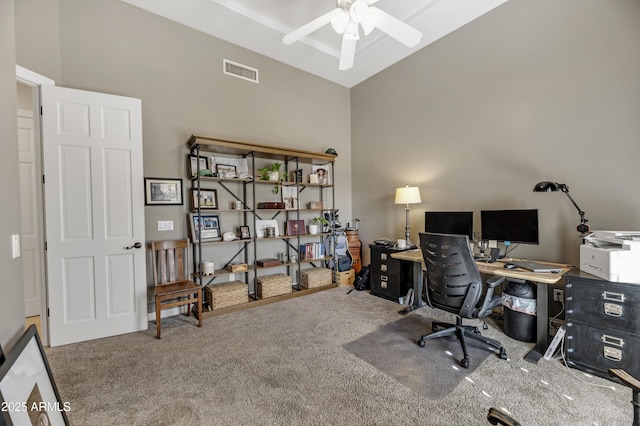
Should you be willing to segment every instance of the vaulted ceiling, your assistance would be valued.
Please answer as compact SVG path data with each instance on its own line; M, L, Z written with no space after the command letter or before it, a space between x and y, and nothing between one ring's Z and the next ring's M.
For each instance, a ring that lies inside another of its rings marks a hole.
M342 36L334 31L331 25L326 25L291 45L285 45L282 41L283 36L322 15L336 8L336 0L122 0L142 9L206 33L347 87L351 87L357 84L502 4L508 0L380 0L375 2L375 6L422 32L422 39L415 47L409 48L376 28L366 37L361 31L356 46L354 65L350 70L338 70Z

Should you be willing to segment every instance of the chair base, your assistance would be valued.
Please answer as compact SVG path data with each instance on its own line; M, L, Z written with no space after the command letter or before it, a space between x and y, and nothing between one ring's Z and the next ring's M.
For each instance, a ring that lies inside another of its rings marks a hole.
M432 322L432 329L433 333L422 336L417 342L419 346L424 347L427 340L455 335L460 342L463 352L463 357L458 363L464 368L469 368L469 358L465 338L469 338L483 343L499 351L499 358L507 360L507 355L506 351L499 341L481 335L480 331L475 326L463 325L462 318L458 316L455 324L440 322Z

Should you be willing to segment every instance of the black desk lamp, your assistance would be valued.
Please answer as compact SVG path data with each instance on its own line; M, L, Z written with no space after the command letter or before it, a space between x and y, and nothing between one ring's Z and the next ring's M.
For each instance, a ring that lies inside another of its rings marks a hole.
M589 232L590 228L589 225L585 224L589 221L585 217L585 212L581 210L569 193L569 189L566 184L562 184L555 182L543 181L545 182L540 182L535 185L533 191L536 192L550 192L561 191L567 195L567 196L579 212L581 218L580 223L577 227L577 231L581 233Z

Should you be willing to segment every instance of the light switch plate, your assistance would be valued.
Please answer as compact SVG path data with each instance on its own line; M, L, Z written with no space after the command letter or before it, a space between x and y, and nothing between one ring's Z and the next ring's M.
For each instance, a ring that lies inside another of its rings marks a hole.
M498 244L497 240L489 240L488 243L488 247L491 248L497 248Z
M157 227L158 231L170 231L174 229L173 226L173 221L158 221L157 224L158 224Z

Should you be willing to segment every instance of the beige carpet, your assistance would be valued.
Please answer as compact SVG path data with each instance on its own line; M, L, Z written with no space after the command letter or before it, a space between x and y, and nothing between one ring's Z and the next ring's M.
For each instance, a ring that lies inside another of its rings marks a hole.
M63 400L71 404L69 418L73 425L289 425L293 424L316 425L440 425L444 424L485 425L488 407L504 407L524 425L627 425L631 423L631 390L606 380L567 369L558 360L533 365L522 359L531 346L509 338L493 327L483 333L503 341L510 356L509 362L492 355L441 400L430 400L350 353L342 346L400 318L397 312L401 305L361 292L347 294L343 287L314 294L205 320L202 330L196 327L192 318L176 317L163 322L163 340L155 340L153 323L148 331L49 349L47 355ZM434 310L422 309L410 314L439 319L453 319Z

